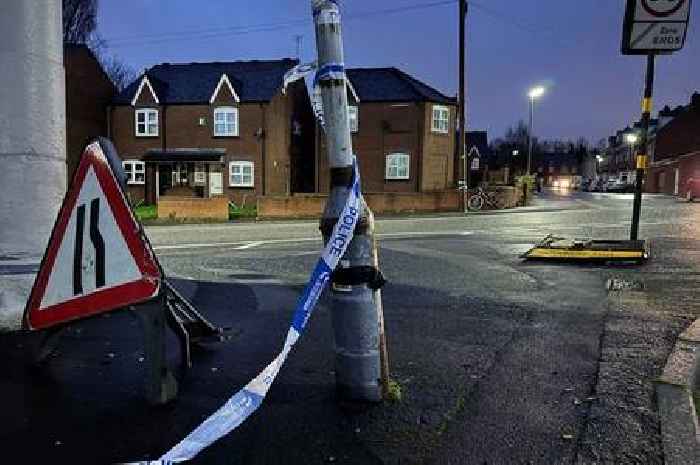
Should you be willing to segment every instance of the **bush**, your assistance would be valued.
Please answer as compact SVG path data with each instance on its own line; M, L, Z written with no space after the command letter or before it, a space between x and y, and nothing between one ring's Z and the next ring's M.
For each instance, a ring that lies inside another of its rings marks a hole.
M139 205L134 209L136 217L141 221L157 219L157 206L153 205Z
M229 220L250 219L255 219L257 216L257 205L246 205L238 206L232 203L229 203Z

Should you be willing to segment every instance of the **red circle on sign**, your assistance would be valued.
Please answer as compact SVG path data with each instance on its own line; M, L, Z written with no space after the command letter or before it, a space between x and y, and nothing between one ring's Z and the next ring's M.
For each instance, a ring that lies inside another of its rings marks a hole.
M649 4L650 0L641 0L642 7L646 10L646 12L653 16L660 17L667 17L672 15L678 11L684 4L686 0L678 0L677 4L669 10L665 11L657 11Z

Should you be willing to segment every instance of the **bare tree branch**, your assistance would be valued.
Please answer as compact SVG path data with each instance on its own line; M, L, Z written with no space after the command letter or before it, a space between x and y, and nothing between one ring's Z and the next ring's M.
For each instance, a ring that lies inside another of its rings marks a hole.
M98 0L62 0L63 8L63 43L87 43L96 30L97 24L97 18Z

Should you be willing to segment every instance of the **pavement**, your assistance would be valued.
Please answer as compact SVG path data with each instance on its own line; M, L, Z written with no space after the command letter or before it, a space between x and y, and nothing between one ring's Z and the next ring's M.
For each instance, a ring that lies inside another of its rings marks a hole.
M389 280L383 294L392 378L400 384L403 399L370 407L340 403L334 393L333 345L328 297L324 298L261 408L238 429L190 462L196 464L480 464L531 463L542 464L663 463L664 457L653 387L679 334L700 315L700 205L683 203L664 196L645 196L640 236L651 240L652 260L640 267L574 266L523 262L518 256L547 234L612 239L627 238L632 195L549 192L537 198L533 207L508 213L467 215L436 215L378 219L382 270ZM32 340L24 334L0 335L3 420L0 424L0 446L11 463L109 463L155 458L177 442L262 369L280 350L294 304L321 247L316 221L149 227L147 232L165 269L180 290L217 324L232 327L232 339L224 343L196 349L193 368L181 381L179 399L171 405L152 409L142 399L143 346L137 320L124 311L72 324L44 367L31 367L25 357ZM175 340L169 340L172 365L178 363Z

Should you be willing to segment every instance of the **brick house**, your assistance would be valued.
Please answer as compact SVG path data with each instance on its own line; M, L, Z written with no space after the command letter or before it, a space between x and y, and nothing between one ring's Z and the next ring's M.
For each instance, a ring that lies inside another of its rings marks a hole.
M364 191L374 193L408 193L441 191L455 187L454 166L456 101L397 68L358 68L347 70L348 82L349 115L354 150L360 166ZM320 128L317 133L316 154L316 192L329 192L329 171L324 139Z
M122 158L129 180L129 192L133 199L144 199L147 204L157 204L161 197L192 199L217 199L219 204L231 201L238 203L263 195L285 195L295 192L309 192L313 190L313 161L314 120L306 88L303 82L294 83L282 92L284 74L298 63L295 59L176 64L162 63L149 69L115 98L109 112L110 136Z
M89 141L95 137L107 135L107 108L117 92L116 88L105 72L93 52L85 44L65 44L64 49L64 60L66 93L66 155L68 180L70 181L78 163L83 150Z
M656 135L653 156L650 166L645 187L647 192L662 193L680 196L686 196L689 188L689 180L692 178L696 180L700 179L700 93L695 93L692 97L690 104L684 107L674 110L672 119L666 122L658 131Z

